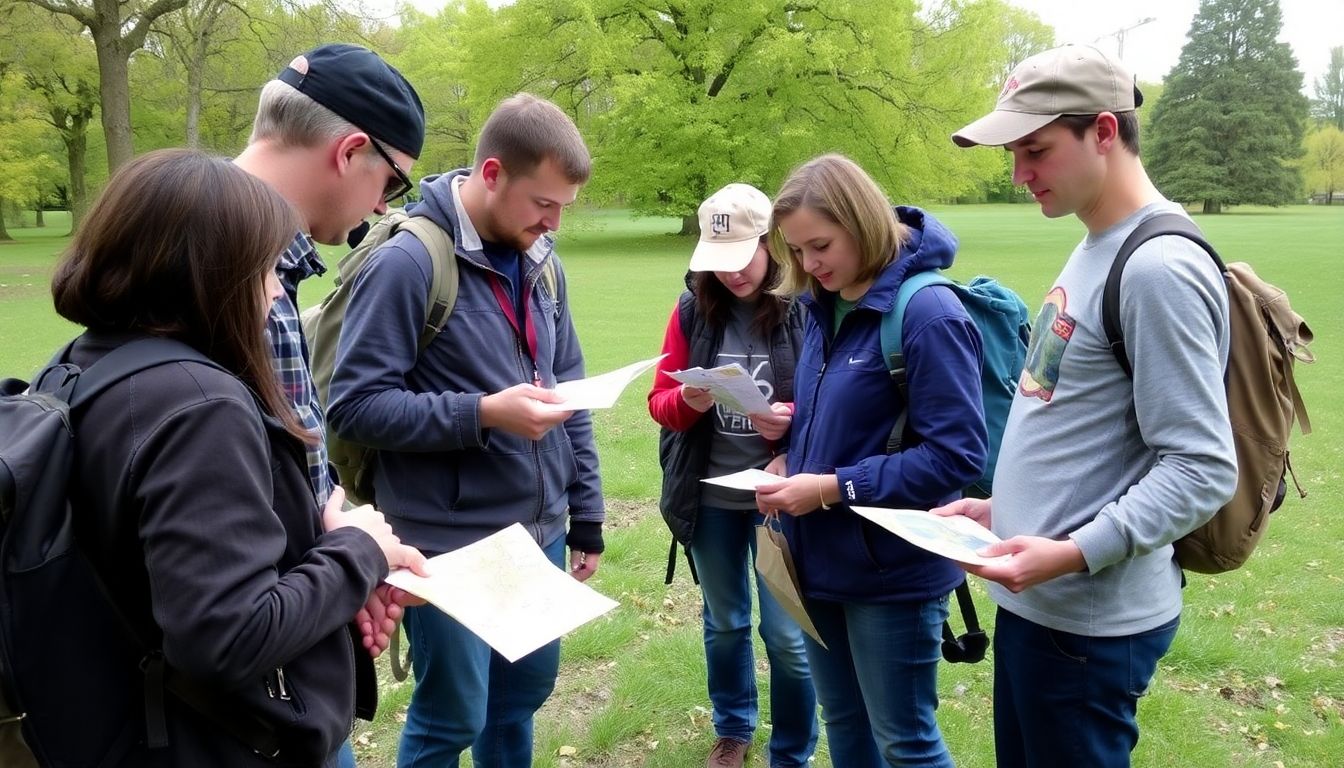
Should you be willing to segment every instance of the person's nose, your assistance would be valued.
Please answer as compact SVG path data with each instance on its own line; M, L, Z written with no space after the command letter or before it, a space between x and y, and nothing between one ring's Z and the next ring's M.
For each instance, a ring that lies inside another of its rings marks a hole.
M1022 162L1015 158L1014 162L1012 179L1013 185L1020 186L1024 185L1034 177L1034 173Z

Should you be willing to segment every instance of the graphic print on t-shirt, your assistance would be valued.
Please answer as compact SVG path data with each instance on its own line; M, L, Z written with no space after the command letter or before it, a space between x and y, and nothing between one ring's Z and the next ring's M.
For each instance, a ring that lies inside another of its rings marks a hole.
M1051 400L1058 381L1061 359L1076 327L1076 321L1067 314L1067 295L1063 288L1057 286L1048 293L1032 328L1025 366L1019 381L1019 392L1026 397L1035 397L1047 402Z
M769 380L769 357L762 354L735 354L720 352L716 357L716 366L728 365L735 362L743 366L748 372L757 386L769 402L774 396L773 386ZM716 431L722 435L734 437L758 437L759 433L754 428L747 416L726 408L717 402L714 407L716 420Z

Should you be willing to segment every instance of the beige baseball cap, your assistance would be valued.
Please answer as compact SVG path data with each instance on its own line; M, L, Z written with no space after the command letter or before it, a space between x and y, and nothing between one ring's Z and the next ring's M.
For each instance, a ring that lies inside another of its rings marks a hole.
M769 198L754 186L742 183L730 183L713 194L701 204L698 210L700 237L688 267L692 271L712 271L735 272L747 267L756 251L760 238L767 234L772 207Z
M1142 104L1142 95L1135 85L1133 76L1116 62L1094 47L1083 45L1066 45L1030 57L1022 62L1007 79L999 95L995 110L952 135L952 140L961 147L980 145L999 146L1015 141L1065 115L1090 115L1105 112L1118 113L1132 111Z

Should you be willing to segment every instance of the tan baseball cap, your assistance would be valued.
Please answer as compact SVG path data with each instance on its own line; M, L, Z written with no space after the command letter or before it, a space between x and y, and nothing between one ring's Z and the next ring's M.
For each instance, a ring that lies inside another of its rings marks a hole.
M750 184L730 183L713 194L701 204L698 210L700 237L688 267L692 271L712 271L735 272L747 267L756 251L760 238L768 232L771 209L770 199L762 192Z
M1142 96L1134 83L1133 76L1116 62L1094 47L1083 45L1066 45L1029 57L1014 70L1003 86L994 111L970 124L952 135L952 140L961 147L980 145L999 146L1015 141L1065 115L1090 115L1105 112L1117 113L1133 111L1142 103Z

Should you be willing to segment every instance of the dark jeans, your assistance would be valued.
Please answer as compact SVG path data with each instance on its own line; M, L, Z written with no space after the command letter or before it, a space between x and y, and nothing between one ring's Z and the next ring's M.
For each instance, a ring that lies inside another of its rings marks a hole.
M994 635L995 662L994 717L998 768L1076 768L1127 768L1139 735L1136 717L1138 699L1145 694L1161 657L1168 651L1179 625L1179 617L1154 629L1128 636L1090 637L1049 629L999 608Z

